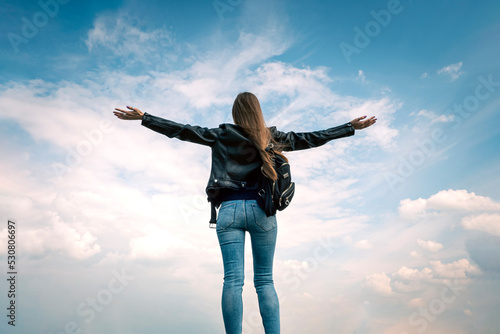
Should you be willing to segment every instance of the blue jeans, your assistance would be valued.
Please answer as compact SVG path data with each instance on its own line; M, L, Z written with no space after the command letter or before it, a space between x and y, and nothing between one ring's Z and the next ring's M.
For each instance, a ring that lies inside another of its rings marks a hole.
M219 210L216 229L222 253L224 269L224 279L221 304L226 334L241 334L243 315L242 290L244 282L244 255L245 231L249 232L251 239L254 274L254 285L258 296L259 308L266 334L280 334L279 301L274 287L272 269L277 233L277 225L276 216L267 217L265 213L255 200L230 200L222 202Z

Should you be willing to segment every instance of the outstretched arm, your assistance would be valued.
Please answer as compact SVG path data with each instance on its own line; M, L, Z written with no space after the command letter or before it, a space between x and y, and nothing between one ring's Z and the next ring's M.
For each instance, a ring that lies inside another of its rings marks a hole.
M279 131L274 127L270 127L271 133L274 139L285 146L282 150L286 151L301 150L320 146L334 139L336 139L354 135L355 130L358 130L366 128L374 124L376 121L375 115L365 121L361 121L367 116L363 116L353 119L351 122L324 130L309 132L303 132L297 133L292 131L290 132L285 132Z
M129 106L126 107L131 110L125 110L117 108L113 112L116 117L123 120L141 120L143 117L144 113L140 110L138 108L134 108Z
M116 108L113 112L117 118L124 120L141 120L142 125L152 130L165 135L170 138L174 138L199 144L208 146L212 146L216 140L219 132L218 128L213 129L187 124L182 124L146 113L143 112L137 108L127 106L128 110Z

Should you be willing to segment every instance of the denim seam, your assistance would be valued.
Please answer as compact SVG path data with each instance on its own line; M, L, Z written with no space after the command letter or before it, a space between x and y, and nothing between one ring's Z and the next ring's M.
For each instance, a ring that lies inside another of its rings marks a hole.
M247 201L245 200L243 200L244 218L245 216L245 230L248 230L247 219L247 212L246 207Z
M276 228L276 224L272 224L274 225L269 229L268 229L262 225L258 221L258 219L255 213L256 207L258 211L260 207L258 205L254 204L252 204L252 212L254 216L255 222L255 224L259 226L263 231L268 232ZM268 218L270 218L269 216Z
M236 215L237 203L229 203L229 204L222 206L221 205L221 209L227 207L233 206L232 217L232 222L226 226L224 227L220 227L220 225L217 226L222 230L226 230L229 226L233 225L236 221Z

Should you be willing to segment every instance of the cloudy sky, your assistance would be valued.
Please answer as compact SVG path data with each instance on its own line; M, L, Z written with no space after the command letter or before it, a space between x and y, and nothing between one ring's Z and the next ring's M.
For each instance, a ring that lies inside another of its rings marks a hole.
M400 334L421 333L494 333L500 326L500 264L500 205L499 148L500 69L500 4L496 1L302 1L248 0L192 1L4 0L1 5L0 75L0 187L1 333L15 332L7 323L8 292L7 271L8 219L16 223L16 333L138 333L223 333L220 299L223 271L215 230L207 228L210 212L204 191L210 169L210 149L165 137L141 126L139 121L121 121L112 117L114 107L135 106L146 112L179 122L212 127L232 121L229 110L236 95L244 90L254 92L261 101L267 123L285 131L312 131L343 124L360 115L378 116L375 126L315 149L288 153L298 190L290 207L278 214L279 235L275 261L275 283L280 297L283 334L317 333ZM251 252L247 249L244 295L244 333L263 333L252 281Z

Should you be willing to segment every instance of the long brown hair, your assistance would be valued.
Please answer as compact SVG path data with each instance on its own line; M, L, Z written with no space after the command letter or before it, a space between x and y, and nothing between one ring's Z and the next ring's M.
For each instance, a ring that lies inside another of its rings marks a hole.
M259 101L255 95L249 92L243 92L238 95L235 100L233 105L232 112L233 119L235 124L241 126L248 135L258 150L263 162L263 166L262 171L264 175L273 181L277 179L277 174L273 167L273 161L269 153L264 150L272 142L275 153L281 156L287 161L289 160L280 152L283 150L283 145L279 144L272 138L271 133L265 122Z

